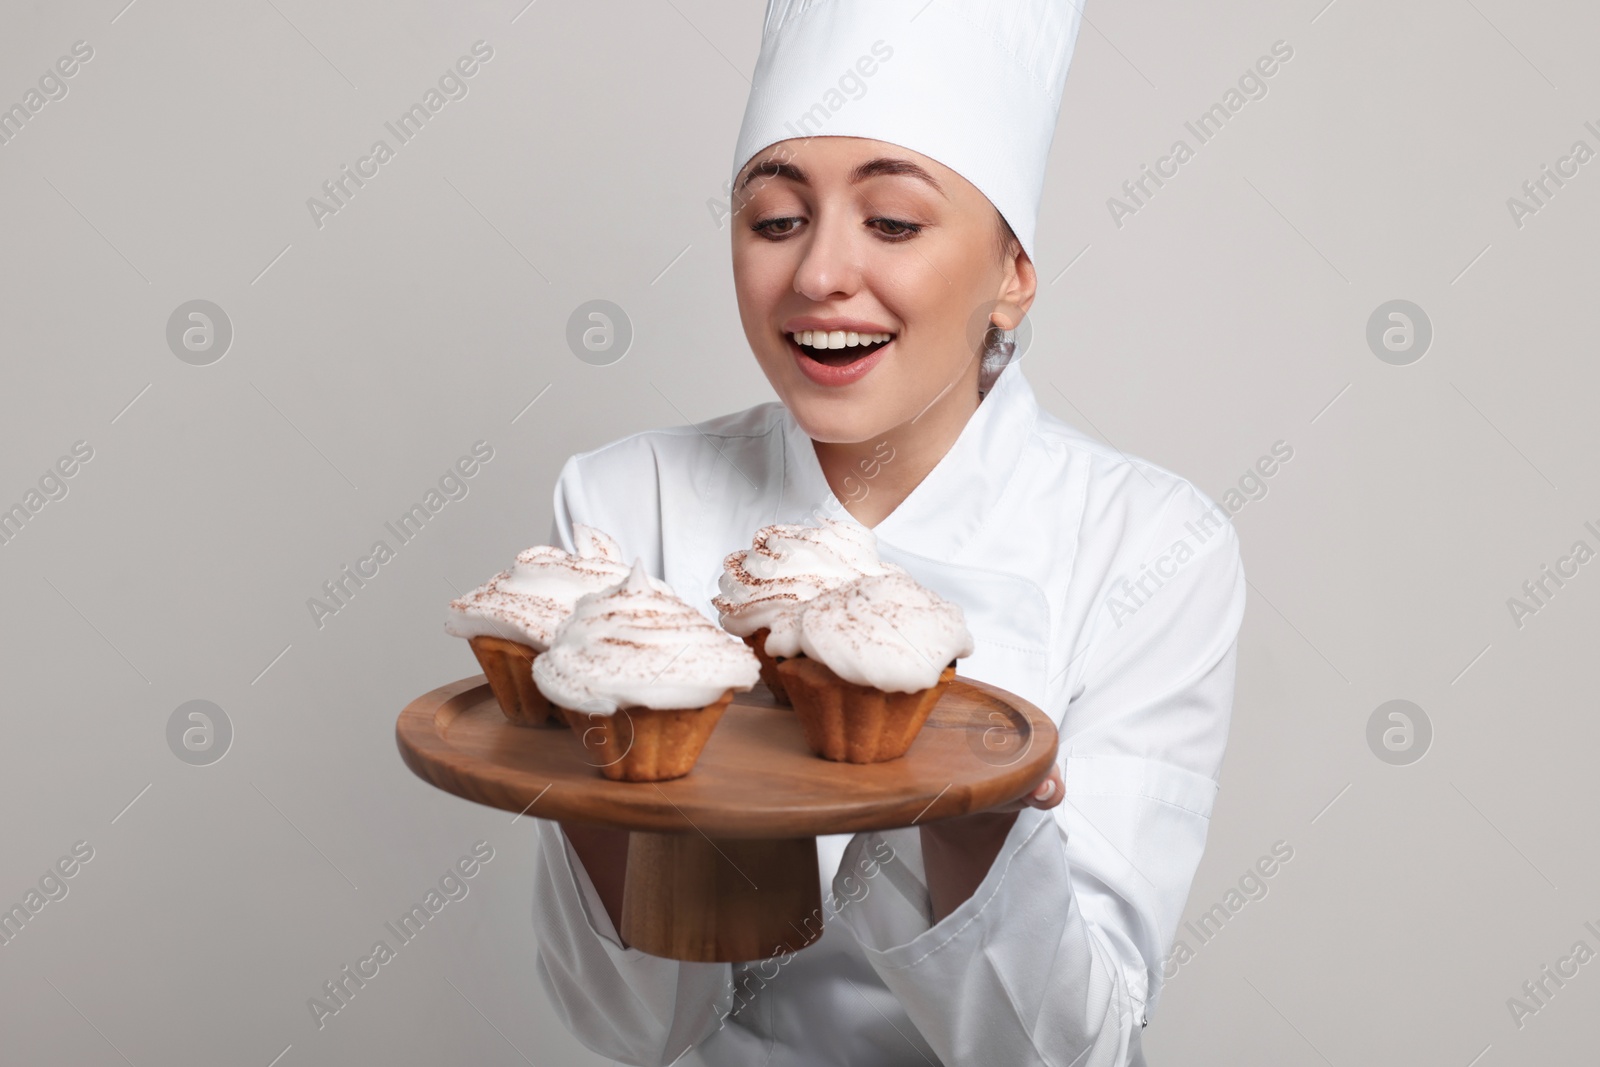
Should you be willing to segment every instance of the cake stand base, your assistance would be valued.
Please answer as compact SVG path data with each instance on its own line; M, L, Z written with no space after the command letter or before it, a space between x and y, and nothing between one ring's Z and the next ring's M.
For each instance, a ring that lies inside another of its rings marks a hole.
M748 839L712 839L698 833L657 833L634 830L630 833L621 932L624 942L650 955L697 962L732 962L763 959L800 950L822 936L823 920L816 838Z

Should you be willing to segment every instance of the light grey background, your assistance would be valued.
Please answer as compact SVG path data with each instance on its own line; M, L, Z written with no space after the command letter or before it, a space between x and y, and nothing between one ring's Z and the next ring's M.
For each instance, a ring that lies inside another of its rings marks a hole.
M393 720L410 697L477 668L440 626L443 603L548 534L551 481L565 456L642 428L702 419L770 398L736 317L726 241L707 202L721 195L759 37L759 0L391 3L5 2L0 27L0 105L9 106L80 39L95 55L0 153L0 505L11 507L79 439L95 455L0 553L0 663L5 693L0 904L10 907L78 840L95 855L0 955L0 1059L21 1064L598 1063L556 1023L534 973L528 824L422 785L396 755ZM1280 440L1295 452L1236 517L1251 587L1223 788L1185 917L1198 920L1279 840L1295 854L1172 979L1146 1036L1153 1065L1566 1064L1593 1053L1600 963L1589 963L1519 1028L1506 1001L1600 926L1595 779L1598 563L1589 563L1519 628L1506 601L1600 523L1593 403L1600 161L1590 162L1519 228L1506 201L1600 122L1592 5L1481 0L1183 3L1091 4L1066 92L1042 214L1030 377L1045 407L1122 448L1182 473L1218 499ZM306 1004L480 838L496 850L469 889L319 1031ZM305 204L481 38L495 51L456 99L319 230ZM495 458L321 629L305 605L481 438ZM1294 58L1120 228L1106 204L1280 39ZM566 349L567 315L596 297L624 307L637 335L620 363L592 367ZM168 716L194 698L223 707L235 732L225 759L192 767L167 748ZM223 307L235 337L219 363L189 366L166 346L168 316L194 298ZM1367 317L1393 298L1423 307L1435 333L1424 359L1395 367L1367 348ZM1368 717L1392 698L1423 707L1435 732L1425 759L1394 767L1367 747Z

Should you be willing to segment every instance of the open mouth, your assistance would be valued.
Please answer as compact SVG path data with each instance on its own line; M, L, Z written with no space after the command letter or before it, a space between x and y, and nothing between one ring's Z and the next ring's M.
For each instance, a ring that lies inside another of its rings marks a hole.
M814 330L791 333L787 335L800 354L825 366L836 367L848 366L881 349L894 340L895 335L890 333L875 333L863 334L855 332Z

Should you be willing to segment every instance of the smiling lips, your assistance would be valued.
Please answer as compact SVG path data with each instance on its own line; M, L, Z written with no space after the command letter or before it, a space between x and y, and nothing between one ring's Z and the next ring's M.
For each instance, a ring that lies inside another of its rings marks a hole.
M882 354L895 338L893 333L877 331L807 329L788 332L787 341L799 368L811 381L823 386L842 386L860 380L881 360Z
M826 349L839 349L858 346L866 346L886 342L894 336L889 332L868 333L851 330L828 330L812 329L793 332L789 335L793 341L803 347L819 350Z

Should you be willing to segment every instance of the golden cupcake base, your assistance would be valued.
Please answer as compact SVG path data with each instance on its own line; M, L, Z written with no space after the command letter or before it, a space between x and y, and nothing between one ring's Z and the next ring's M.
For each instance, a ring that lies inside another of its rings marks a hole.
M623 708L610 715L565 709L565 717L583 747L586 759L610 780L639 782L668 780L688 775L732 698L731 688L718 700L704 707L684 709Z
M765 641L770 632L769 628L763 627L742 638L754 653L760 662L760 678L767 686L777 703L787 706L792 704L782 679L777 670L778 661L765 651Z
M566 717L538 689L532 677L532 664L540 653L526 644L480 634L467 639L506 718L515 725L532 727L565 725Z
M893 760L906 754L935 704L956 676L954 666L946 666L934 686L911 693L889 692L848 682L820 661L802 655L781 661L776 668L786 687L809 746L817 756L836 761L863 764Z

